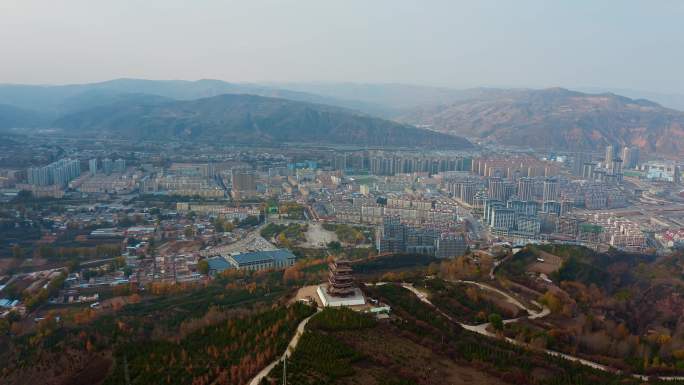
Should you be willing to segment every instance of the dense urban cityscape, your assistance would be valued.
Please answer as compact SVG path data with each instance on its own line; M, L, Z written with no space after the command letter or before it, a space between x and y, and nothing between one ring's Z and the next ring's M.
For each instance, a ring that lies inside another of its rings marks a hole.
M485 255L498 265L496 248L507 247L516 250L527 245L575 245L595 250L668 255L684 248L684 192L681 163L640 156L637 148L607 146L604 152L544 152L489 146L467 151L365 150L319 146L314 148L290 146L276 148L200 146L36 138L15 144L2 155L2 276L0 280L2 318L16 320L4 325L23 332L40 327L42 320L64 317L74 308L109 313L129 302L133 293L165 293L173 286L203 285L232 271L282 271L295 277L301 274L298 262L337 254L336 249L354 261L402 255L428 258L432 261L464 259L479 266ZM309 301L334 304L336 299L322 292L299 294ZM338 302L368 308L361 292L351 292L352 297ZM529 272L537 281L550 281L544 269ZM370 306L381 314L387 314L387 304Z
M684 91L681 74L684 8L680 2L492 0L204 1L161 0L71 1L0 0L0 240L0 385L684 385Z

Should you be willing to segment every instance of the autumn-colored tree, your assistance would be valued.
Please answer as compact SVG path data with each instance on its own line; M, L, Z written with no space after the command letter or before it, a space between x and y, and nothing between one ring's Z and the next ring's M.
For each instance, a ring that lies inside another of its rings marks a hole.
M479 295L478 290L474 287L468 287L466 290L466 294L469 299L474 302L479 302Z
M286 269L283 274L283 280L285 283L289 283L301 280L303 278L303 274L299 269L298 267L294 266L293 266Z
M616 331L618 338L625 338L629 336L631 334L629 330L624 322L622 322L617 326Z
M128 285L118 285L114 287L113 291L115 296L124 296L129 295L131 291L131 287Z
M437 275L440 271L440 265L434 262L428 266L427 273L429 275Z
M679 350L674 350L672 353L676 360L680 361L684 360L684 349L677 349Z
M93 318L94 320L95 314L94 310L89 308L86 308L74 314L74 322L77 324L85 324L91 322Z
M128 297L128 302L133 304L138 303L140 302L141 298L139 294L135 293Z
M540 299L539 302L546 305L552 312L557 313L562 310L562 304L559 298L551 291L547 291Z

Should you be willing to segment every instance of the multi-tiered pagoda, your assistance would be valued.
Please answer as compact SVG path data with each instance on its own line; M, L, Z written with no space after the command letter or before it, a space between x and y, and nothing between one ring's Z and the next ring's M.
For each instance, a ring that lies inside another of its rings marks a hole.
M351 266L349 261L341 259L337 259L329 264L329 271L327 293L332 296L339 297L347 297L355 294L355 289Z
M355 284L349 260L339 259L329 263L329 271L328 282L317 286L316 291L324 307L330 306L332 307L347 306L361 306L365 305L365 298L361 290Z

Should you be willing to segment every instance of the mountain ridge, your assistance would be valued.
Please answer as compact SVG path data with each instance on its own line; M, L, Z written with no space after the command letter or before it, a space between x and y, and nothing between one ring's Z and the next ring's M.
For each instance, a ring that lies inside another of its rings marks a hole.
M250 94L271 97L279 97L292 100L315 103L334 105L364 112L373 112L383 107L353 100L345 100L332 97L285 89L252 83L232 83L214 79L202 79L193 81L185 80L157 80L126 78L120 78L100 82L79 84L47 85L0 84L0 103L30 110L37 110L49 115L54 119L78 109L83 109L72 102L92 92L98 93L101 97L108 94L112 99L125 94L149 94L179 100L191 100L227 94Z
M122 78L97 83L54 86L0 85L0 105L9 106L0 110L0 128L46 127L51 121L62 123L75 113L92 114L95 107L103 114L122 112L114 107L136 102L156 104L174 100L189 101L227 94L247 94L336 107L356 116L373 115L406 124L427 126L438 132L467 137L477 141L546 149L579 150L597 150L608 144L637 146L645 152L678 154L684 151L682 128L684 124L683 113L642 98L633 99L613 93L588 94L559 87L544 89L515 88L511 89L490 88L456 89L395 84L319 83L276 83L272 84L230 83L215 79L187 80L153 80ZM88 119L97 125L107 117L96 122L92 116ZM374 138L373 143L387 142Z
M557 87L540 90L526 90L508 91L498 96L467 100L455 103L413 110L397 120L403 122L431 126L433 130L499 144L537 148L576 150L599 150L609 144L635 146L646 152L672 154L684 154L684 113L676 110L663 107L657 103L642 99L633 99L610 93L588 94Z
M308 143L320 143L371 146L423 147L463 149L472 146L467 140L454 136L430 131L357 113L339 107L252 95L227 94L188 101L122 103L97 107L67 115L57 120L52 124L68 133L87 132L105 136L141 139L172 139L205 140L252 144L269 144L289 142Z

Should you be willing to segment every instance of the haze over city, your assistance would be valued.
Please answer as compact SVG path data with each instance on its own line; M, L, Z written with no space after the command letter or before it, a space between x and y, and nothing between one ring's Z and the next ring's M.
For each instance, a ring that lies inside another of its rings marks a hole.
M202 1L188 7L187 1L171 0L91 2L82 0L49 2L30 0L4 0L0 6L0 48L3 58L0 68L0 83L59 84L93 82L116 78L187 79L213 78L234 82L322 82L402 83L463 88L483 86L508 87L597 87L603 89L631 89L664 93L684 93L680 65L684 60L684 38L679 25L684 16L684 5L678 1L574 1L570 2L524 1L349 1L339 2L266 0L262 1Z
M460 1L164 0L72 1L0 0L0 385L587 385L684 385L684 86L681 75L684 52L684 3L677 1Z

